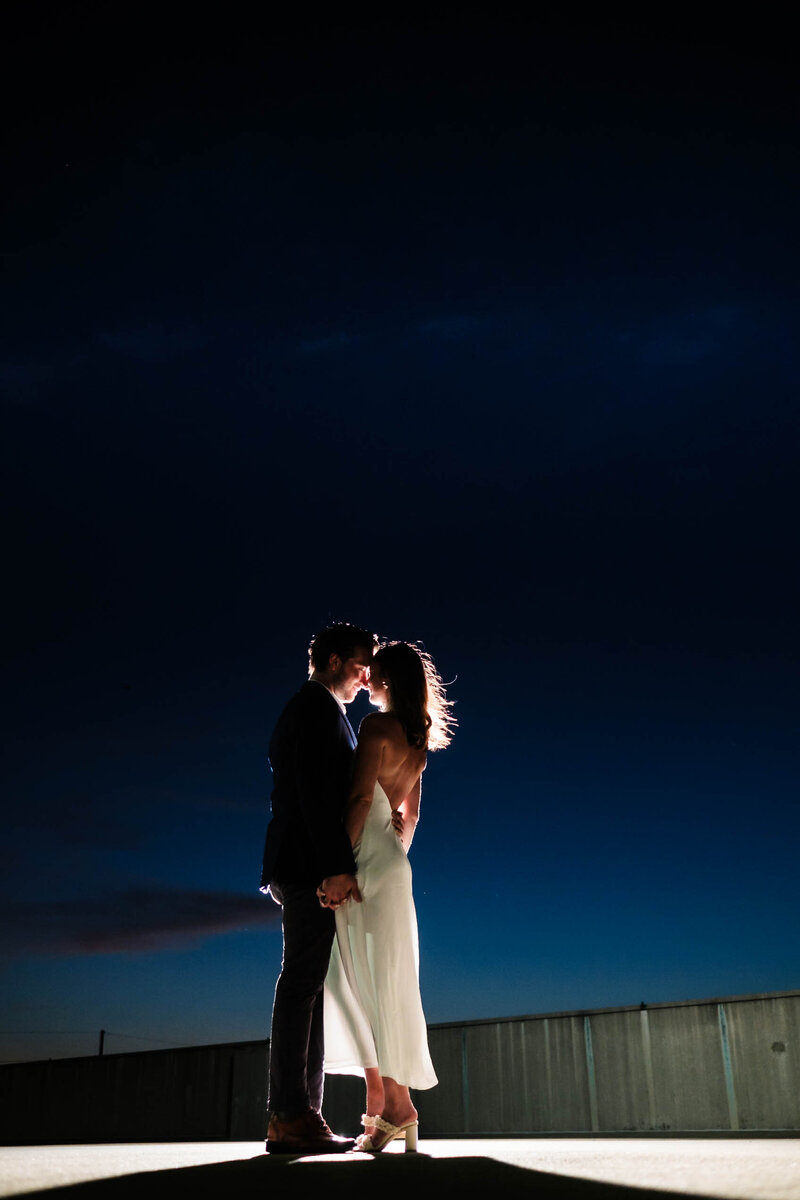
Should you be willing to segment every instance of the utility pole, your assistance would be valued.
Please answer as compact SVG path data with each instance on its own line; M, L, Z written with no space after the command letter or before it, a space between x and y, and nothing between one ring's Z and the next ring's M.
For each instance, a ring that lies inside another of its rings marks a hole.
M98 1055L103 1057L104 1050L105 1030L101 1028L99 1036L99 1044Z

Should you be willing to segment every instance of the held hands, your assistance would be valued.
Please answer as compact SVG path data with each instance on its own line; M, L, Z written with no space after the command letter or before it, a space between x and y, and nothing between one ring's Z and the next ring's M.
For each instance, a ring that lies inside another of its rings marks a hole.
M340 874L325 878L315 892L321 906L335 910L351 898L360 903L362 898L355 876L348 874Z

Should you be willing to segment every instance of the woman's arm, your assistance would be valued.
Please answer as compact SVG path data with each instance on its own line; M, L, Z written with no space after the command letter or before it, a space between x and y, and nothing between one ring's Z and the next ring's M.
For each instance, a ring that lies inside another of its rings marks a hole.
M421 796L421 775L416 781L411 790L392 813L392 824L400 839L407 854L413 839L416 827L418 822Z
M360 840L371 805L386 742L379 714L369 714L362 722L360 727L354 767L353 780L345 811L345 828L353 847Z

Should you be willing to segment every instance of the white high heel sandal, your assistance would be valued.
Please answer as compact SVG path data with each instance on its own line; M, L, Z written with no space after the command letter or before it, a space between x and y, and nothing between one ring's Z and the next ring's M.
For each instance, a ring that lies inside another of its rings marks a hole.
M375 1132L371 1134L364 1134L359 1136L356 1142L356 1148L361 1151L376 1153L382 1151L389 1142L396 1139L405 1138L405 1152L417 1152L418 1120L400 1126L396 1126L386 1121L382 1117L363 1114L362 1123L365 1127L373 1125Z

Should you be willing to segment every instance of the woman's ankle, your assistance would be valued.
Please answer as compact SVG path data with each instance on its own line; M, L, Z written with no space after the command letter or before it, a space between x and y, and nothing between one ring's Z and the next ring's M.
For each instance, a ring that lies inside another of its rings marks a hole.
M386 1105L381 1112L382 1117L394 1125L404 1125L418 1120L418 1113L415 1107L411 1103L400 1105Z
M375 1068L367 1068L365 1072L366 1098L365 1114L374 1116L381 1114L386 1103L385 1090L379 1071Z

